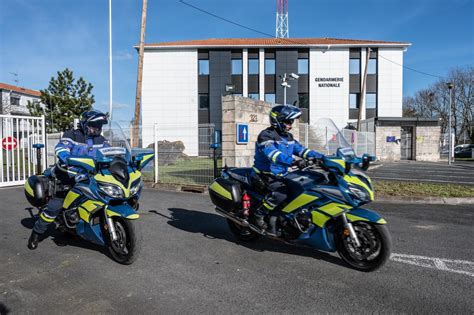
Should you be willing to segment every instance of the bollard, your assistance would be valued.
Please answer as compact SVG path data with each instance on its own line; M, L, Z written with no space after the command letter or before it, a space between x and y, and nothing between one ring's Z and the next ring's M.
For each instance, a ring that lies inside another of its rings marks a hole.
M41 164L42 166L41 160L42 158L41 153L41 149L44 148L44 144L36 143L38 144L33 144L33 148L36 149L36 159L37 157L36 174L38 175L42 174L41 170L42 168Z
M217 130L215 130L214 133L214 142L209 146L212 150L213 148L213 175L214 179L218 177L217 155L216 153L217 149L221 147L221 131Z

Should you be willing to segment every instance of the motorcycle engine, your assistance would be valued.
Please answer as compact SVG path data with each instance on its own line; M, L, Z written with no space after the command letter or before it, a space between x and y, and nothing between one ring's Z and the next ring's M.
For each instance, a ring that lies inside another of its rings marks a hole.
M296 214L294 218L293 225L302 233L306 233L310 227L312 223L312 221L311 212L306 209L302 209Z
M79 218L78 213L76 208L72 208L74 209L69 209L63 212L65 223L67 227L72 228L78 223L79 223Z

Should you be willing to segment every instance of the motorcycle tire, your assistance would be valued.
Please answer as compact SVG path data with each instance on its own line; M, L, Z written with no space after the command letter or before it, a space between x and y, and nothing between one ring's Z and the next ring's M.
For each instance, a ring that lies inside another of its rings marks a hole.
M361 242L361 246L356 248L347 232L344 233L345 227L341 225L335 230L335 242L336 248L341 258L351 267L359 271L368 272L374 271L383 266L390 257L392 244L391 237L387 227L383 225L374 224L369 222L353 222L352 224L360 242Z
M113 242L109 234L107 240L107 248L110 254L115 261L121 264L128 265L133 263L138 256L141 249L142 240L140 231L135 220L128 220L121 217L113 217L113 221L118 239Z
M246 242L254 242L260 239L261 235L247 228L241 226L229 219L227 219L228 224L230 229L233 234L239 241Z

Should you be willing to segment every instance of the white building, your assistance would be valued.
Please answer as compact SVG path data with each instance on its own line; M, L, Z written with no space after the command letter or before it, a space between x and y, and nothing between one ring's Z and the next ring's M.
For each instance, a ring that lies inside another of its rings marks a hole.
M16 86L3 83L0 83L0 95L1 105L0 112L1 114L22 115L30 115L27 106L28 102L40 102L40 97L41 93L38 91L21 87Z
M312 123L323 117L330 117L341 128L357 120L362 107L361 118L402 116L403 54L411 43L395 42L322 38L285 39L279 38L250 38L246 39L213 39L170 42L145 45L142 96L142 108L143 142L145 146L153 142L153 124L157 124L158 140L183 141L186 147L185 154L198 155L198 124L215 124L216 129L221 129L221 95L236 94L280 104L284 103L284 92L279 78L285 74L295 73L299 76L298 80L290 81L291 88L286 91L288 104L297 104L303 111L302 121ZM366 82L364 86L365 65L368 59Z

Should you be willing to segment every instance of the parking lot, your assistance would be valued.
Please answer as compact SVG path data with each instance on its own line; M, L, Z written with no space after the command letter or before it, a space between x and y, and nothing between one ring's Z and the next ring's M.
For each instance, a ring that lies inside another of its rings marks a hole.
M376 179L406 181L414 181L440 183L461 184L465 184L474 185L474 161L457 161L450 166L447 162L429 162L407 161L400 161L398 162L383 162L381 166L369 170L368 173L373 179Z
M381 270L371 273L358 272L348 268L337 255L284 245L274 241L264 240L254 244L238 244L228 229L225 220L214 212L207 195L145 190L142 199L140 224L143 236L143 247L140 257L133 265L123 266L114 262L97 247L79 239L53 235L42 242L36 251L27 250L26 243L33 221L25 208L28 207L21 188L0 189L2 219L0 221L0 313L9 310L13 313L168 313L193 314L250 313L373 313L377 312L416 313L473 313L472 291L474 280L474 240L472 233L474 206L405 205L375 203L371 206L386 218L393 240L393 257Z

